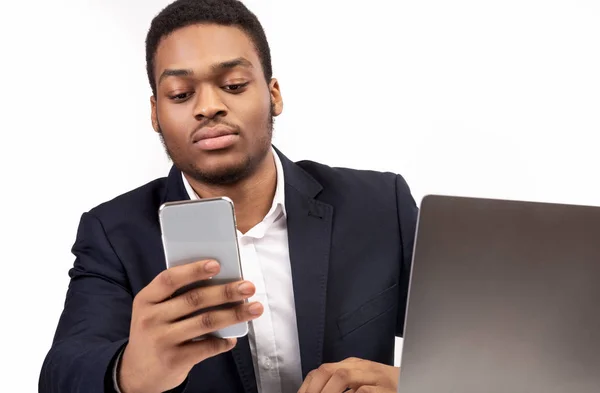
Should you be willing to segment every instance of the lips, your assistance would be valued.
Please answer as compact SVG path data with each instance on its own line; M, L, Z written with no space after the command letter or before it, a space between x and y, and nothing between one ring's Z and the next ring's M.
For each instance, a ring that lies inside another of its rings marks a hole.
M234 145L239 139L239 134L234 130L228 127L219 125L214 127L204 127L196 131L192 136L193 147L205 151L224 151Z
M228 127L222 126L217 126L213 127L205 127L198 130L192 135L192 142L196 143L203 140L221 137L229 135L233 135L238 133L236 131Z

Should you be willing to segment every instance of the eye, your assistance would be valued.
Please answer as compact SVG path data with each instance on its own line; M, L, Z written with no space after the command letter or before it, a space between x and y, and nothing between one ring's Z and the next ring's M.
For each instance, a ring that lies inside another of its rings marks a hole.
M239 93L243 92L245 88L249 83L250 82L246 82L244 83L236 84L232 84L224 86L224 89L232 93Z
M185 100L190 97L192 93L184 92L185 93L181 93L169 96L170 99L177 102L181 102Z

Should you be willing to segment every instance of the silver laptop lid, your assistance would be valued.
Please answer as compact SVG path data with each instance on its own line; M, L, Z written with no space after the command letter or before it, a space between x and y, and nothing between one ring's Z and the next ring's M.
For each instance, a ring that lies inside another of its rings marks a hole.
M600 393L600 208L594 207L439 196L428 196L422 201L417 232L403 346L399 393Z

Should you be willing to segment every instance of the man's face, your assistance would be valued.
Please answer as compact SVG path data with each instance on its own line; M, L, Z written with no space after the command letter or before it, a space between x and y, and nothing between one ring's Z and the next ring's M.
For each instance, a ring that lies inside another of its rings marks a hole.
M273 118L282 112L282 103L277 81L266 82L258 55L250 38L239 28L209 24L188 26L175 31L160 42L155 57L154 75L157 86L156 97L151 98L153 127L160 134L167 151L175 166L199 182L217 185L232 184L252 174L264 160L270 150Z

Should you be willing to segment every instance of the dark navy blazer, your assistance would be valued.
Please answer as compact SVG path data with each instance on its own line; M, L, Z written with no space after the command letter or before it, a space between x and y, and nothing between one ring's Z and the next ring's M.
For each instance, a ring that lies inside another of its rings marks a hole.
M289 246L303 377L321 364L356 357L393 365L395 337L402 335L417 215L417 206L404 179L398 174L333 168L309 161L292 162L278 151L284 171ZM128 339L133 297L166 267L157 212L163 202L188 199L179 170L172 168L167 178L161 178L100 205L82 215L73 249L75 259L65 303L52 346L43 364L39 382L39 393L90 393L113 392L111 370L116 356ZM242 338L232 351L204 361L193 368L185 385L185 393L218 392L257 392L252 360L247 338Z

